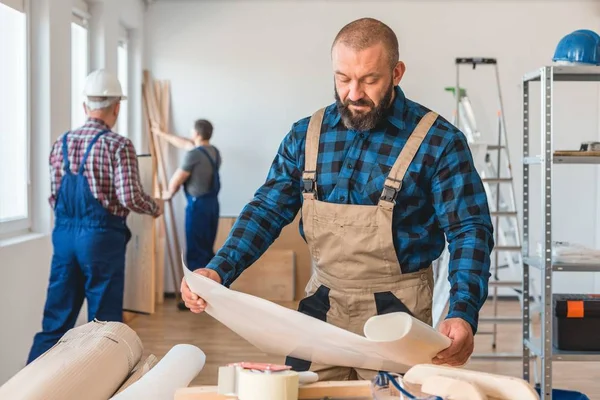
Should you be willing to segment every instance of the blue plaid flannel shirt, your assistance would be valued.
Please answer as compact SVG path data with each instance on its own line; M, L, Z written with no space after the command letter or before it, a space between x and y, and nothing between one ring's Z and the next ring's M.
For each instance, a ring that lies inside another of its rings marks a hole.
M492 225L485 190L472 158L465 136L454 126L440 116L433 125L406 173L393 214L393 229L394 243L402 273L414 272L427 267L441 255L447 238L450 253L449 278L451 286L448 318L458 317L467 321L476 333L479 312L487 297L491 250L494 246ZM317 173L318 198L324 201L342 204L377 205L385 179L412 131L429 109L408 99L399 87L395 87L395 97L393 106L382 126L364 133L348 130L342 125L335 103L326 108L320 140ZM279 235L283 227L293 221L302 204L302 173L304 165L305 138L310 116L295 123L280 145L265 182L256 192L252 201L245 206L233 227L227 240L207 267L219 273L225 286L229 286L242 272L262 255ZM300 223L300 234L304 236Z

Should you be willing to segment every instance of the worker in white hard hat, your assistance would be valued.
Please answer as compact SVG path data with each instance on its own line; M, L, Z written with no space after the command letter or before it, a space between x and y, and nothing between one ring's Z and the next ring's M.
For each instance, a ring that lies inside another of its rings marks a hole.
M55 226L53 232L53 255L41 332L36 334L28 359L28 364L49 349L75 324L84 299L88 302L88 320L122 321L126 246L131 236L125 220L131 211L156 217L162 214L163 208L162 200L153 198L144 191L140 182L135 148L130 140L112 131L119 114L121 100L126 98L116 77L104 68L91 73L87 78L84 91L84 109L88 118L83 126L60 136L53 146L49 159L51 174L51 194L49 201L55 212Z

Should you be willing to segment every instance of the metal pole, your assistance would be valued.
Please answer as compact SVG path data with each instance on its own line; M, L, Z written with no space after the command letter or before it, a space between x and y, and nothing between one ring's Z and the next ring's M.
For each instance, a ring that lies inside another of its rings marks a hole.
M459 75L459 71L460 65L457 61L456 64L456 87L455 91L456 101L456 122L455 126L460 130L460 112L459 108L460 98L460 94Z
M552 400L552 317L551 313L552 281L552 245L551 222L552 168L552 83L552 67L542 67L541 74L542 115L541 122L542 133L541 138L541 148L543 152L541 167L541 186L543 190L542 206L543 214L542 219L544 236L541 265L542 269L543 299L544 304L542 316L541 333L541 345L542 359L541 388L544 400Z
M502 149L501 147L502 143L501 132L502 129L500 119L498 122L498 140L496 177L498 178L498 182L496 185L496 200L495 209L498 213L500 210L500 189L501 167L501 159L500 157ZM495 317L497 317L498 311L498 286L494 286L493 312ZM498 251L494 251L494 280L499 280L498 272L499 256ZM495 219L496 224L495 235L495 243L499 243L500 221L500 216L497 212ZM496 349L497 333L497 324L493 323L492 349Z
M523 279L522 283L523 311L522 325L523 335L523 379L528 382L530 381L530 352L526 344L530 338L530 321L529 298L529 265L523 262ZM523 246L522 253L523 257L528 256L529 252L529 179L530 175L529 170L529 164L523 162ZM523 158L529 157L529 82L524 80L522 89L523 101Z

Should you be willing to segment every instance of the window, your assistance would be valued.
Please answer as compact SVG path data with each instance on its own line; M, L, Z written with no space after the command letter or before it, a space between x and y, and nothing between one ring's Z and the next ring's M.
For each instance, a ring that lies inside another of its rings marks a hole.
M71 128L74 129L84 124L86 120L86 116L83 107L83 94L85 80L89 72L89 50L88 31L86 21L80 17L74 16L74 22L71 23Z
M124 40L120 40L118 47L118 78L125 96L129 95L128 94L128 55L127 42ZM118 133L123 136L128 136L128 103L125 99L121 104L117 125Z
M30 228L29 164L28 87L28 76L27 23L23 1L11 0L0 0L0 58L6 62L0 62L0 200L0 235Z

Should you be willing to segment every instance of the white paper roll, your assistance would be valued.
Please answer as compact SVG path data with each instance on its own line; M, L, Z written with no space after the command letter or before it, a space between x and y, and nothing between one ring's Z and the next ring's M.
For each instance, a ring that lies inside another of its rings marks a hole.
M405 327L392 324L395 317L380 316L374 320L383 319L365 336L359 335L313 317L261 298L232 290L208 278L192 272L183 264L183 272L190 288L207 302L206 312L233 331L265 353L282 356L290 356L311 361L316 364L340 366L404 373L412 366L424 363L431 363L432 357L450 345L451 341L432 327L422 323ZM381 339L380 329L385 331L401 332L401 334L390 336L390 340ZM408 323L407 318L401 317L399 323ZM420 339L419 332L424 333Z
M444 335L433 329L428 325L404 312L396 312L392 313L374 316L368 319L364 326L364 334L370 341L383 343L390 351L401 352L410 365L414 365L422 363L423 358L430 360L438 354L439 350L451 346L451 340Z
M288 370L284 371L267 373L260 371L255 371L243 369L239 371L238 380L238 400L298 400L299 380L299 376L297 372Z
M130 386L122 392L111 398L111 400L172 400L177 389L187 387L203 368L205 363L206 357L204 353L197 347L189 344L180 344L175 346L151 369L139 380Z

